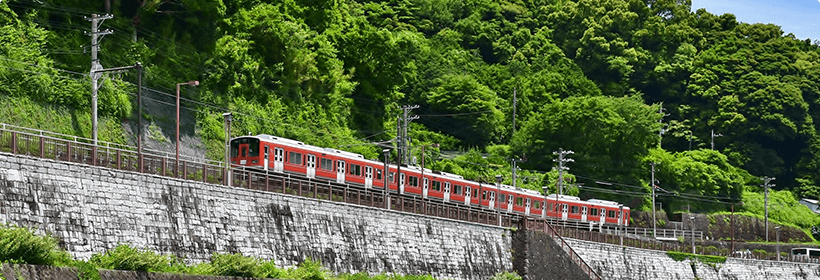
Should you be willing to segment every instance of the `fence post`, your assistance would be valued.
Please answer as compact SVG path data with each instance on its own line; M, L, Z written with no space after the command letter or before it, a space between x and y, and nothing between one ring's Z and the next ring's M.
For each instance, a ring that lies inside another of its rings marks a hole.
M16 154L17 148L17 133L13 131L11 133L11 152L12 154Z
M45 150L44 139L42 135L42 133L40 137L39 136L40 154L40 158L45 158Z

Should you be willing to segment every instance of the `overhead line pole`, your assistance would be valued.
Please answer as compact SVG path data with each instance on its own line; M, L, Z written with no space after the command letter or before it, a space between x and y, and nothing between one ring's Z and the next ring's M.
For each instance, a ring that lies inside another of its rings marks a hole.
M552 154L558 155L558 159L554 159L559 165L558 170L559 174L558 183L559 191L559 195L563 195L563 171L570 169L563 164L575 161L565 157L569 155L574 154L574 152L570 150L566 150L566 151L561 148Z
M91 18L85 17L85 19L91 21L91 32L86 34L91 36L91 65L90 76L92 84L91 86L92 94L92 137L94 146L96 146L98 141L98 112L97 108L98 92L99 87L98 82L99 76L97 75L102 67L98 60L99 40L104 35L112 34L114 32L107 30L100 32L99 28L104 20L113 18L113 16L109 14L99 16L93 13Z
M776 184L771 184L769 183L777 178L764 176L762 179L763 181L763 185L761 185L764 189L764 200L765 222L764 220L765 226L765 239L767 243L768 241L768 192L770 187L774 187L775 185Z
M653 228L653 237L657 239L656 230L656 214L655 203L656 196L655 192L656 186L656 182L654 178L655 170L655 166L660 163L655 162L651 162L653 163L650 163L651 167L651 184L652 206L652 212L653 218L652 222Z

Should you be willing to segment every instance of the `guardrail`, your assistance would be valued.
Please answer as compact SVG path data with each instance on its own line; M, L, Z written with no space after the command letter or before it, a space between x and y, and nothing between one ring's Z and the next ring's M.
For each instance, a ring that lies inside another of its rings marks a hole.
M90 139L21 127L7 124L0 124L0 151L5 152L64 161L80 163L117 169L201 181L211 183L221 183L225 176L225 168L223 163L190 157L180 157L180 162L176 161L174 154L145 149L140 152L134 147L109 142L97 141L97 145Z
M400 194L393 190L385 191L383 187L366 188L358 185L342 184L332 181L317 179L310 179L300 176L278 173L269 173L239 169L232 169L231 186L236 187L308 197L317 199L334 201L405 212L496 226L500 226L505 227L511 227L516 224L518 216L463 204L464 203L438 201L408 193Z

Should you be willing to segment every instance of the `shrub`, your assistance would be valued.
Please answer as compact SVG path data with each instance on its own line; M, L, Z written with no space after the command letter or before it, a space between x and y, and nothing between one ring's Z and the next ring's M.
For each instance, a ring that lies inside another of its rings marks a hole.
M299 265L296 269L290 269L286 271L285 275L281 275L282 278L291 279L314 280L323 280L327 278L327 271L322 267L320 262L308 258L308 259L301 263Z
M169 256L161 255L151 251L141 250L124 244L118 246L112 250L108 250L103 254L94 254L89 261L91 263L100 268L118 270L144 271L159 272L167 271L170 267L171 259Z
M57 239L49 235L41 236L34 234L30 229L16 226L0 227L0 262L6 262L30 264L43 265L55 265L68 263L71 258L66 252L59 249Z
M506 272L501 272L497 274L492 278L490 279L495 280L520 280L523 278L514 272L508 272L504 271Z
M233 254L226 254L214 253L211 258L211 263L210 263L212 275L225 276L251 277L262 278L275 278L279 277L281 273L272 260L266 262L256 258L248 257L244 256L239 253Z

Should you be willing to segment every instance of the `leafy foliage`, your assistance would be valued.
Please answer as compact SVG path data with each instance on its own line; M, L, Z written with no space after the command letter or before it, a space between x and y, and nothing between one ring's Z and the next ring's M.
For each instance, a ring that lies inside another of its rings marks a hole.
M123 244L103 253L97 253L92 256L89 262L100 268L119 270L143 271L152 272L161 272L170 266L171 258L165 255L161 255L151 251L143 250L124 244Z
M65 263L71 257L64 251L58 250L57 239L51 236L43 236L35 234L29 228L14 226L2 226L0 229L0 263L6 262L45 265L56 265Z

